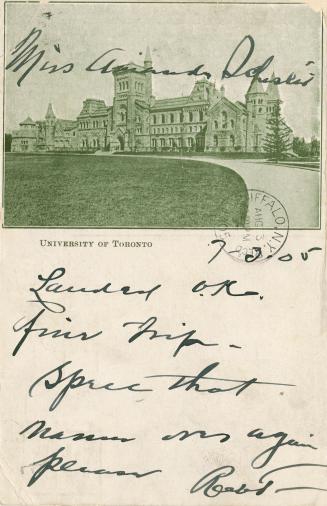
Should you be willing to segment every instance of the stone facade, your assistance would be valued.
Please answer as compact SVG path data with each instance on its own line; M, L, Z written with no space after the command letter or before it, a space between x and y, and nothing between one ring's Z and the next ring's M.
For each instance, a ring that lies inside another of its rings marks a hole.
M150 52L147 48L143 66L131 63L113 68L114 86L114 94L113 105L108 107L103 100L89 98L84 101L82 109L76 120L65 120L56 118L50 103L44 120L34 122L30 117L20 124L20 129L13 133L12 151L18 152L47 151L82 151L93 152L99 150L136 152L165 151L176 151L251 152L262 152L266 132L267 120L273 111L275 105L281 102L277 85L269 82L266 91L256 78L253 79L245 96L245 102L232 102L225 95L225 90L223 86L218 90L213 83L205 79L196 81L189 96L165 99L156 99L152 93L152 64Z

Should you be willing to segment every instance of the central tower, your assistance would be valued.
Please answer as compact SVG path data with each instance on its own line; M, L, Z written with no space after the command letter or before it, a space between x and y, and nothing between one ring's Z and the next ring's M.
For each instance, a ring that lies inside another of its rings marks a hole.
M146 69L152 69L152 62L149 48L147 47L144 63L144 67L131 62L125 65L118 66L113 69L114 83L113 118L113 134L115 138L112 139L113 147L122 151L134 151L136 148L136 136L139 134L144 135L148 128L149 110L152 93L152 74L151 70L146 73Z

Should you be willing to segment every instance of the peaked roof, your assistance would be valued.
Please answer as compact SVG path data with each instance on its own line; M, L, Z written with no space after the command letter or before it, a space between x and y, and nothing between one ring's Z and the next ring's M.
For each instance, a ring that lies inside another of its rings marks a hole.
M258 93L265 93L262 83L258 81L258 76L255 76L252 80L246 95Z
M50 102L48 105L46 116L45 116L47 119L52 118L56 118L56 117L53 110L52 105Z
M275 76L274 72L273 72L270 78L270 80L268 84L267 91L268 96L268 100L280 100L280 97L278 85L273 82L275 78Z
M19 124L22 125L35 125L35 123L30 117L29 115L24 121Z
M231 109L238 112L240 111L244 112L244 110L239 103L230 101L227 97L223 96L214 104L209 108L208 113L210 114L219 109L222 107L226 107L226 106Z

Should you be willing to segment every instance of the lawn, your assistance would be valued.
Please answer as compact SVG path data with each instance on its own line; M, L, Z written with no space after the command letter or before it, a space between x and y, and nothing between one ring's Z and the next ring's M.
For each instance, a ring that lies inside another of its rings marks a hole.
M6 227L139 227L150 228L167 227L171 228L196 227L204 228L227 227L243 227L247 211L248 199L247 189L242 178L229 168L208 163L189 160L150 158L137 156L107 156L58 154L28 155L6 154L5 163L5 193L4 204L5 208L4 221Z

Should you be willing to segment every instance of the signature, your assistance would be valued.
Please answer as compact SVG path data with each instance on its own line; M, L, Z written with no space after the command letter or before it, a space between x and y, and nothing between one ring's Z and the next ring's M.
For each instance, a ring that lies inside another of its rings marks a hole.
M271 470L262 475L259 480L259 487L250 488L247 484L243 483L231 486L222 484L223 479L234 474L236 470L233 465L226 465L212 470L195 483L190 490L191 494L202 491L205 496L211 498L216 497L223 493L233 493L238 495L248 493L254 493L257 497L263 494L274 485L274 480L271 479L263 484L264 479L281 471L289 469L294 469L302 467L306 467L327 468L327 465L310 463L305 463L301 464L295 464L279 467ZM305 485L299 485L297 486L290 486L279 488L275 488L274 492L276 493L294 490L310 490L327 491L327 489Z

